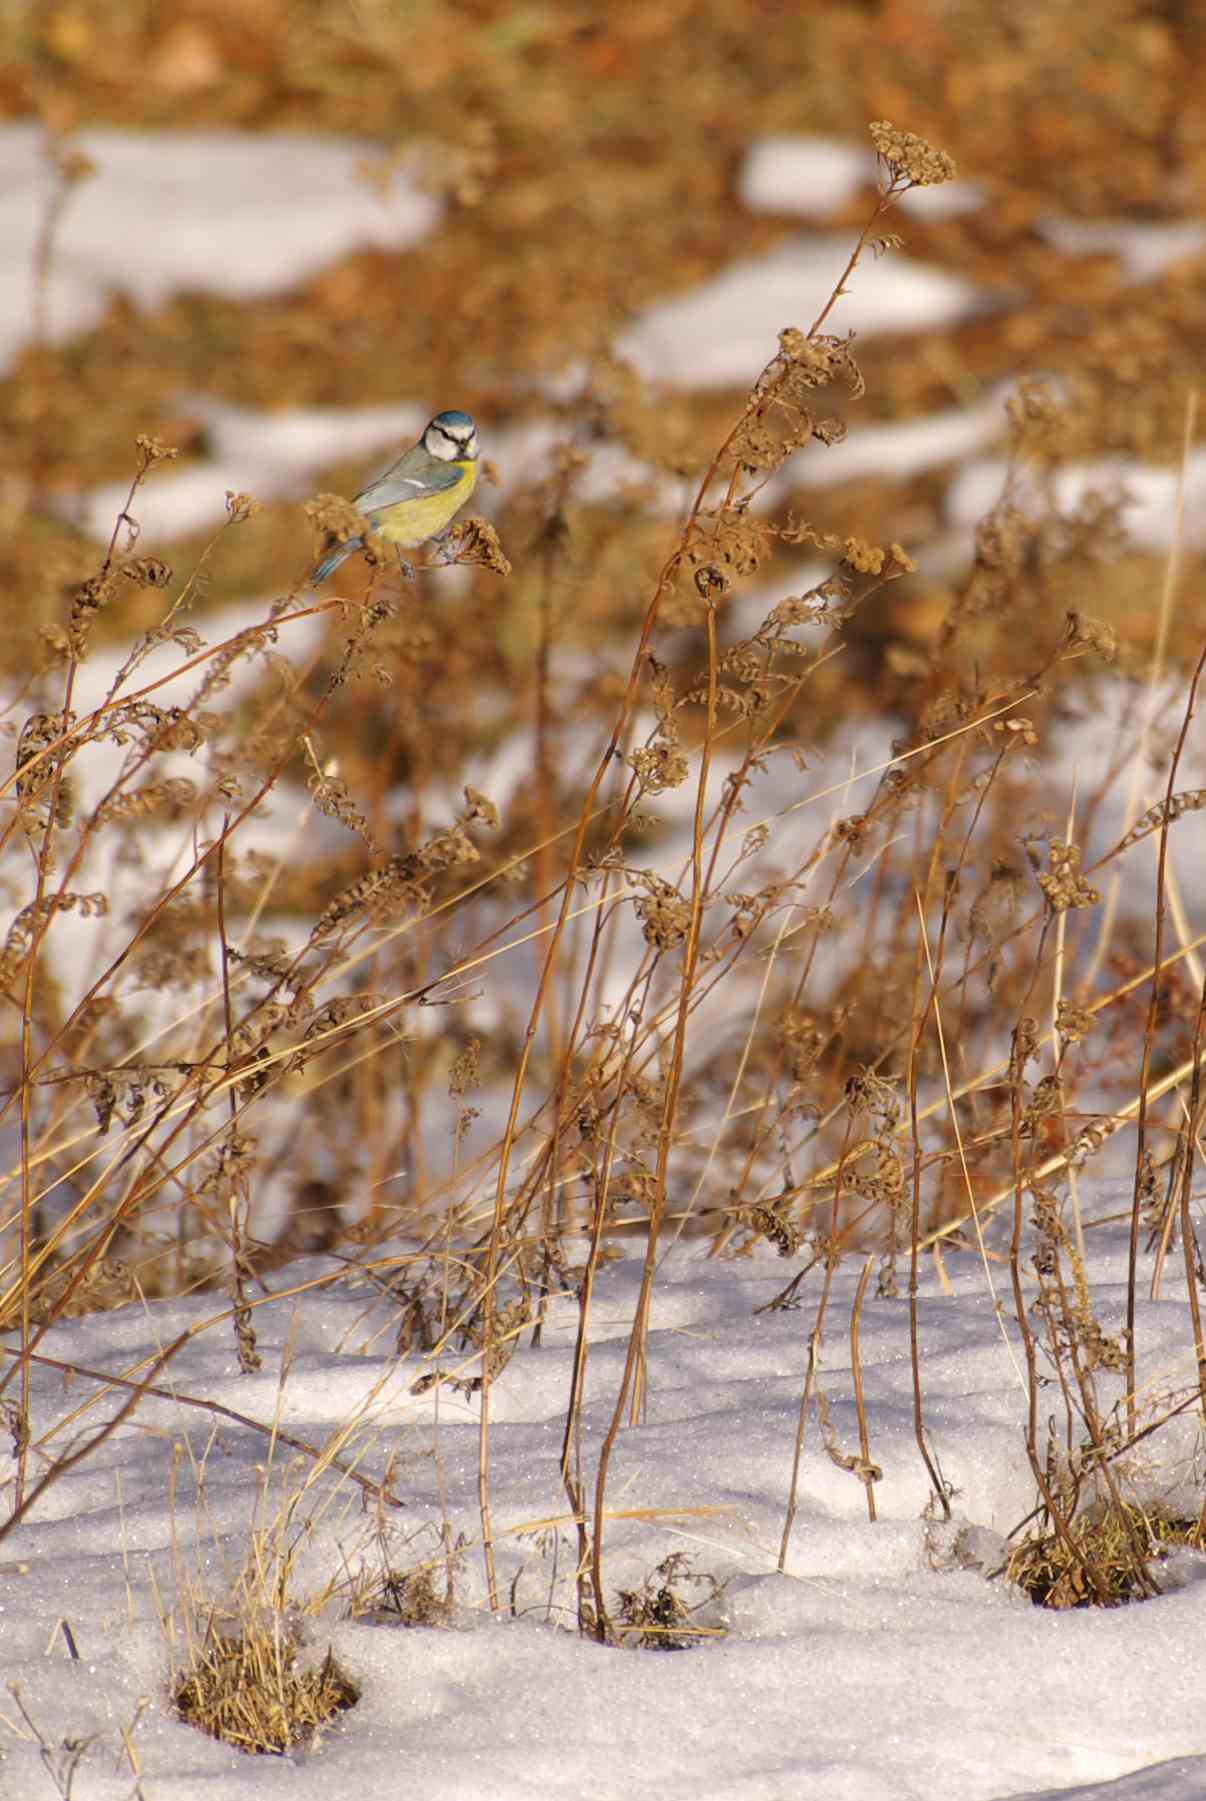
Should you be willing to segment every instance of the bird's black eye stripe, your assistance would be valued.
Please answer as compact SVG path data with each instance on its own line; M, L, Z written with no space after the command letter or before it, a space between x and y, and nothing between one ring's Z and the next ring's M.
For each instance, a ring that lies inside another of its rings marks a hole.
M476 441L476 429L471 423L467 428L456 426L446 426L433 421L429 429L429 434L437 434L449 446L449 460L454 460L464 455Z

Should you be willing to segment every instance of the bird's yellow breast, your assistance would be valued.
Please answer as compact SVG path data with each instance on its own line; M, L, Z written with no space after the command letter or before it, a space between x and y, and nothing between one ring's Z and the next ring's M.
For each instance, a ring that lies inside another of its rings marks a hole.
M373 514L374 529L381 538L402 548L417 547L442 530L471 495L476 484L478 464L475 458L450 465L458 470L458 480L454 485L441 491L404 500Z

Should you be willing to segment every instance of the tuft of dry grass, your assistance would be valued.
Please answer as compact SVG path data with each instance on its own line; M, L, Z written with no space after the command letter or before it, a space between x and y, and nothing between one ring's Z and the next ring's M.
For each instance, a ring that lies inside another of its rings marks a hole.
M232 1636L213 1622L190 1671L176 1682L171 1699L177 1714L188 1724L248 1754L281 1754L293 1748L318 1749L323 1729L356 1704L360 1692L339 1666L330 1647L317 1667L303 1662L298 1641L282 1634L279 1621L273 1620L258 1628L246 1628Z
M189 1724L250 1754L281 1754L293 1748L318 1748L323 1730L360 1699L356 1682L340 1665L330 1644L319 1656L320 1618L345 1581L334 1575L314 1592L299 1593L298 1557L323 1520L343 1505L353 1482L365 1483L356 1468L375 1432L371 1400L321 1447L304 1447L280 1428L279 1418L291 1357L286 1349L265 1464L257 1469L256 1503L245 1540L217 1537L209 1521L205 1489L206 1458L192 1463L197 1509L194 1550L190 1557L177 1515L177 1466L173 1463L170 1487L175 1596L170 1603L159 1597L160 1622L170 1658L169 1695L176 1714ZM376 1490L376 1517L367 1537L384 1542L385 1486ZM367 1593L366 1578L358 1573L351 1586L355 1598ZM287 1463L276 1458L282 1447L294 1450Z
M1066 1534L1050 1532L1028 1537L1011 1549L1003 1574L1037 1605L1059 1611L1096 1605L1114 1606L1160 1594L1159 1565L1174 1545L1206 1550L1200 1519L1176 1518L1162 1511L1125 1503L1089 1509L1073 1519Z

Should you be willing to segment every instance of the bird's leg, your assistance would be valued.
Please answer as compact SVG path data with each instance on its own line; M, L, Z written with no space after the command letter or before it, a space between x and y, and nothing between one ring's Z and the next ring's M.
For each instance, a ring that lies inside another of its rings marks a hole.
M404 580L413 583L416 579L415 568L408 560L404 558L400 547L395 545L395 554L401 574Z
M448 542L452 529L451 524L432 536L427 542L436 548L436 555L432 560L437 564L442 566L450 564L456 559L449 553Z

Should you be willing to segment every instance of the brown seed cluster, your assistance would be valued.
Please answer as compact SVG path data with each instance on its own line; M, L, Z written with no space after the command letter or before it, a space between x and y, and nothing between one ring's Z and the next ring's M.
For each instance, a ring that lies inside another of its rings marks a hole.
M951 157L912 132L899 129L885 120L872 122L869 130L878 155L895 179L901 180L911 187L923 187L939 185L956 179L956 165Z

